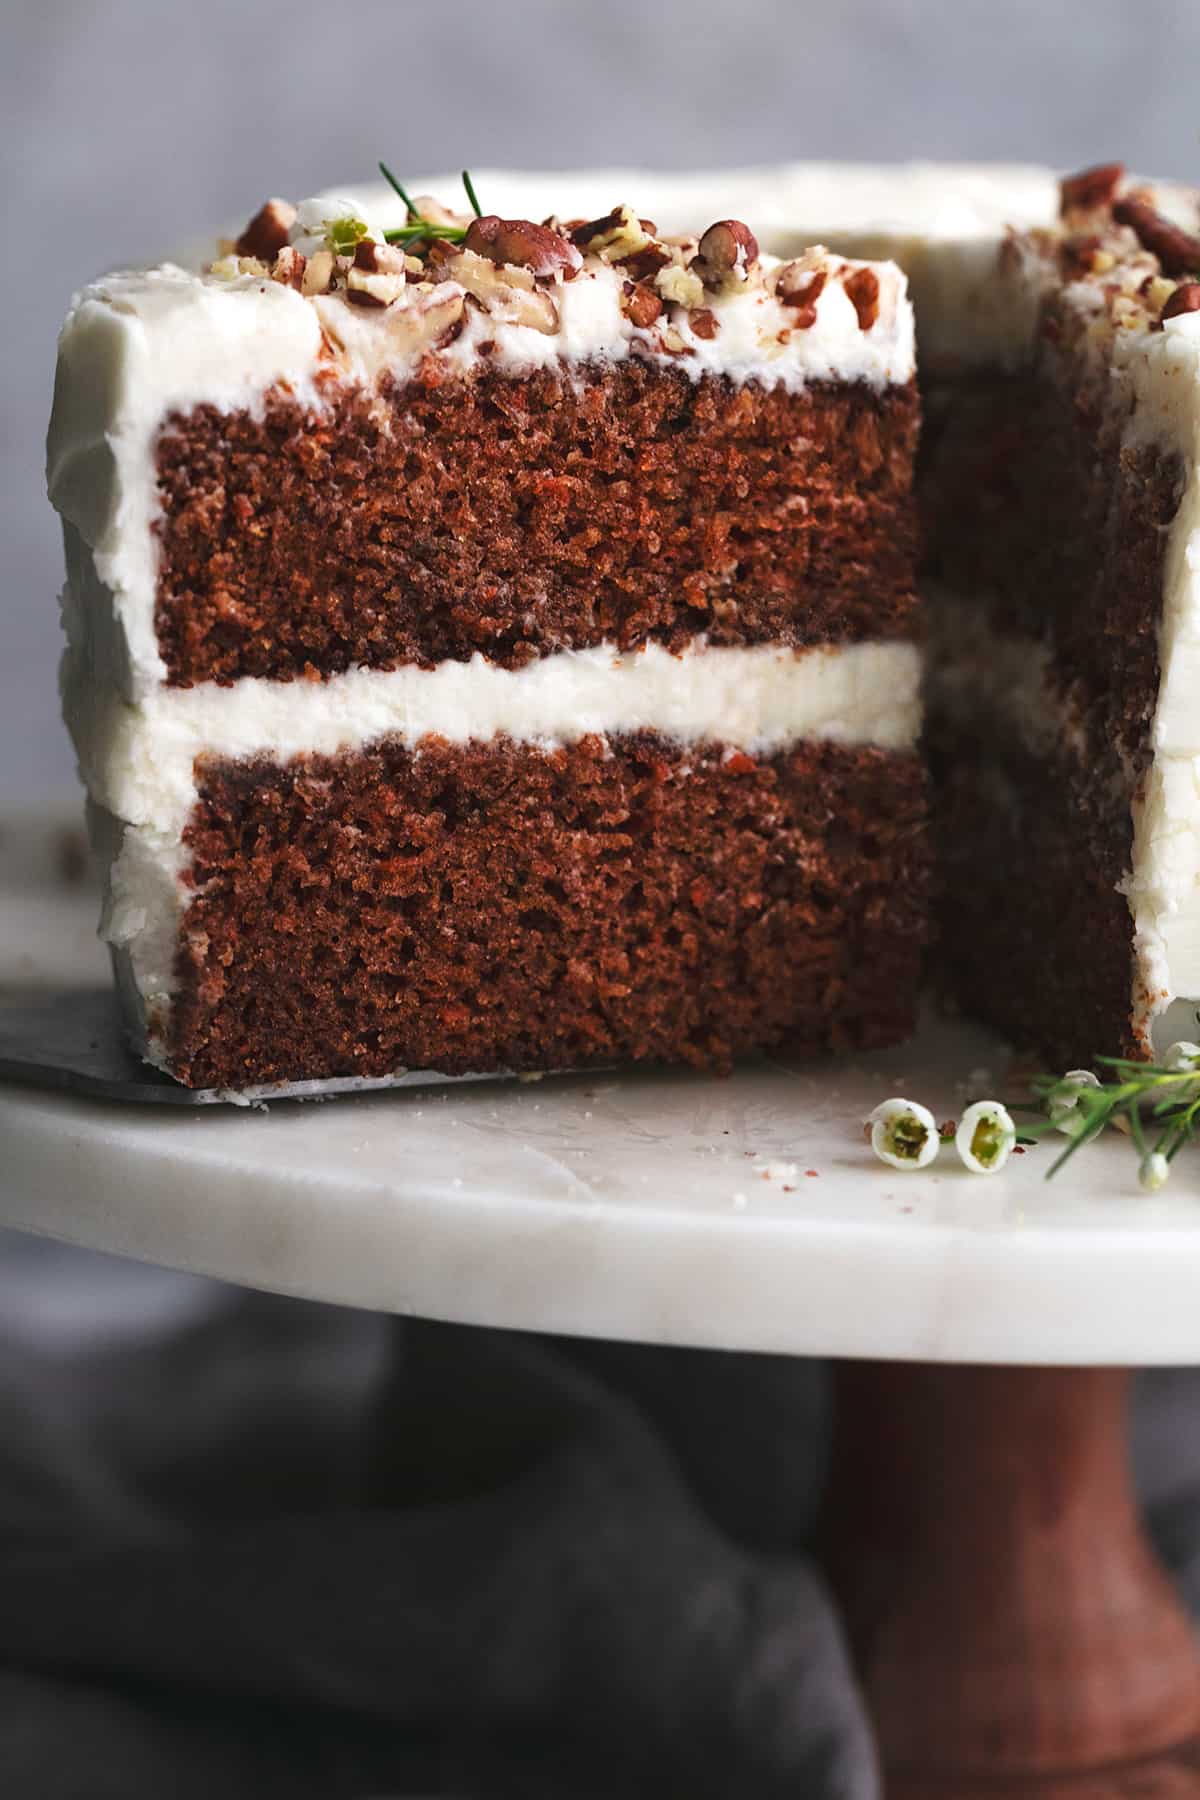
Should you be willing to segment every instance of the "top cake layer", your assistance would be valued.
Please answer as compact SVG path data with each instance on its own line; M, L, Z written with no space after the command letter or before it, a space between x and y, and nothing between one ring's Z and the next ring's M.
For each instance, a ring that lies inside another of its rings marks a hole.
M627 207L576 224L455 215L425 199L390 225L353 201L266 205L235 246L200 273L172 266L106 279L79 296L62 335L49 449L50 494L68 526L68 628L77 657L132 701L164 682L320 673L487 654L515 666L546 649L685 639L712 628L722 641L823 641L853 560L856 585L878 589L885 635L899 630L911 583L911 532L896 523L916 426L912 397L900 399L896 469L851 398L830 430L882 498L856 520L859 543L875 542L878 569L820 527L821 501L795 470L766 467L781 447L803 460L811 419L803 398L818 389L905 395L914 369L912 317L901 272L811 250L786 262L760 255L754 236L739 220L720 220L698 236L668 239ZM796 574L824 599L780 631L780 586L796 599ZM753 559L773 537L788 550L788 584ZM722 620L719 605L735 574L749 612ZM435 490L447 529L424 531ZM713 398L741 389L759 397L740 409ZM601 496L610 511L599 537L589 510ZM453 463L473 458L469 483L456 486ZM528 407L508 397L518 378L534 398ZM866 635L851 617L832 636ZM573 445L590 467L566 470ZM681 470L662 473L677 448Z

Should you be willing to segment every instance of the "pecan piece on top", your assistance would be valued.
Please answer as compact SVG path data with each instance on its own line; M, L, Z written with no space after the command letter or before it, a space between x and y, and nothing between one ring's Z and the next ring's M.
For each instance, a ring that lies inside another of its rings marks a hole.
M286 245L281 248L276 257L271 271L274 281L302 290L308 260L303 254L290 245Z
M746 272L758 261L759 247L753 232L741 221L729 219L715 222L702 234L692 267L707 287L718 288L731 282L746 279Z
M878 276L870 267L861 267L844 278L843 286L855 309L860 329L865 332L870 330L878 318L880 289Z
M570 231L571 240L583 253L598 255L611 262L624 261L644 251L652 242L655 234L649 228L651 222L641 220L631 207L623 203L604 216L577 224Z
M1137 196L1128 196L1113 204L1113 219L1131 228L1145 249L1157 256L1165 273L1176 276L1200 269L1200 238L1189 233L1157 211L1149 202Z
M1097 165L1063 178L1060 182L1060 216L1076 210L1091 210L1108 206L1112 203L1125 173L1124 164L1114 162Z
M363 238L356 244L353 261L356 268L369 273L404 275L406 270L405 254L402 250L385 242L380 243L370 238Z
M704 287L698 275L681 263L672 262L665 266L654 278L654 286L664 299L671 303L690 308L699 305L704 298Z
M1200 311L1200 282L1182 282L1167 300L1162 309L1160 318L1164 320L1192 312Z
M775 290L778 300L795 312L794 325L801 330L811 329L816 323L818 301L828 281L828 270L807 268L800 260L782 266L776 273Z
M1077 279L1092 272L1096 265L1097 252L1103 253L1102 238L1095 234L1083 234L1064 239L1059 252L1060 261L1064 275L1069 279Z
M688 321L694 334L704 340L710 340L716 337L719 327L719 322L715 314L708 308L698 308L689 314Z
M526 326L548 335L559 329L559 314L549 293L536 285L533 274L517 265L499 265L464 247L439 267L437 280L456 282L498 321Z
M255 257L270 263L288 243L291 228L296 216L296 208L289 203L279 199L269 199L249 222L236 242L235 249L238 255Z
M653 288L643 283L627 283L625 295L622 302L624 310L635 327L644 329L654 324L663 312L663 302Z
M323 248L307 259L301 280L301 290L307 297L326 292L329 288L334 275L335 261L332 252Z
M670 249L662 243L649 243L640 250L617 260L617 266L629 277L639 282L652 279L660 270L668 266L674 260Z
M573 243L556 231L528 220L504 220L495 215L485 215L471 221L463 247L499 265L509 265L527 269L536 277L550 277L560 273L573 276L582 265L582 256Z

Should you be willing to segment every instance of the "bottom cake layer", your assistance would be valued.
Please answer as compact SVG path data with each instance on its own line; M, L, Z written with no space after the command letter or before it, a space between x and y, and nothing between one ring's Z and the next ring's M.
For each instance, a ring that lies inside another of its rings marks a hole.
M599 1062L654 1059L721 1068L742 1052L778 1046L792 1052L883 1045L912 1029L927 906L926 776L916 754L809 741L763 757L710 745L698 750L647 732L544 749L506 739L458 744L427 738L417 752L394 739L335 756L200 762L197 801L185 835L192 897L182 920L170 1012L149 1021L155 1056L187 1085L229 1087L424 1068L450 1073L567 1068Z

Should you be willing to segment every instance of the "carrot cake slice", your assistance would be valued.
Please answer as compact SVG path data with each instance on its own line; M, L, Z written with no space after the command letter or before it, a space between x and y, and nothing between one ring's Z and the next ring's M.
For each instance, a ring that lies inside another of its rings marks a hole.
M900 269L811 248L781 261L736 217L670 237L629 207L563 223L481 214L406 195L387 224L359 200L270 201L202 271L167 266L105 278L78 296L61 336L48 476L66 539L64 700L110 881L103 921L131 1029L145 1056L186 1084L234 1089L331 1077L557 1068L646 1058L722 1068L743 1051L884 1045L911 1029L925 929L929 855L920 725L914 462L918 425L912 314Z

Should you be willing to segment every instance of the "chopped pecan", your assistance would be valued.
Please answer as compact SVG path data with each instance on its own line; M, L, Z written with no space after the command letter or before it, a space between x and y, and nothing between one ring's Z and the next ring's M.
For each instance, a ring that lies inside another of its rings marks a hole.
M843 286L855 309L860 329L865 332L871 329L879 315L879 304L880 288L878 276L874 270L868 267L862 267L843 278Z
M1163 321L1188 313L1200 311L1200 282L1193 281L1180 284L1164 305L1160 316Z
M1149 278L1138 290L1145 303L1146 310L1161 319L1163 308L1175 293L1177 284L1160 273Z
M1124 165L1116 162L1096 165L1060 180L1060 215L1065 217L1070 211L1089 210L1110 206L1125 173Z
M755 236L742 221L728 219L715 222L701 236L693 267L707 287L722 287L732 280L744 279L747 269L758 261L759 249Z
M549 294L535 285L532 273L519 266L499 266L465 246L440 268L438 279L456 281L499 321L528 326L545 334L555 332L559 322L558 312Z
M1113 217L1119 223L1129 226L1135 233L1143 247L1158 257L1165 273L1176 276L1200 269L1200 237L1191 234L1167 218L1140 196L1127 196L1113 204Z
M710 340L717 335L719 324L716 316L709 308L700 308L690 313L688 321L694 334L701 339Z
M288 285L300 290L303 286L307 260L304 255L290 245L285 245L276 256L271 272L274 280L284 285Z
M301 282L301 291L308 296L324 293L329 287L334 273L334 258L332 252L324 248L308 258Z
M370 273L404 275L406 268L406 259L403 251L385 242L380 243L369 237L359 241L355 248L354 265L356 269Z
M356 261L346 274L346 292L348 301L361 305L389 306L406 292L408 284L402 255L399 269L373 271L369 265L363 266Z
M417 217L432 224L460 228L468 223L467 217L447 207L433 197L425 195L418 195L413 198L413 203Z
M580 252L571 241L554 231L528 220L504 220L495 215L486 215L471 222L464 243L466 249L498 265L509 265L528 269L536 278L576 272L583 262Z
M635 256L647 248L652 241L653 233L628 205L622 204L606 215L574 226L570 233L572 243L582 252L601 256L610 261L619 261Z
M635 327L645 329L654 324L663 312L663 302L649 285L629 282L626 286L622 304L625 312Z
M385 357L407 356L442 347L461 328L466 297L460 292L441 289L407 304L390 306L381 312L379 320L378 354ZM315 304L324 327L336 350L343 347L344 309L338 295L318 296Z
M1102 239L1097 235L1091 234L1065 239L1061 247L1060 258L1064 276L1074 278L1093 272L1096 255L1102 248Z
M780 302L795 311L794 325L803 330L811 329L815 325L817 316L817 303L828 281L828 271L823 268L811 268L799 261L785 264L776 272L775 291Z
M255 257L230 255L216 260L207 266L207 272L222 279L231 280L244 276L260 279L272 275L272 266Z
M429 243L424 256L424 268L433 279L445 279L444 270L460 252L458 246L445 240L436 239Z
M699 305L705 296L703 285L698 275L680 263L671 263L658 272L654 279L655 289L669 302L689 308Z
M288 242L291 229L296 217L296 208L288 202L278 199L269 199L249 222L236 242L235 249L238 255L255 257L270 263Z
M624 227L627 219L632 217L629 209L623 205L611 210L609 214L590 220L569 223L570 238L582 252L591 250L594 240L604 240Z
M640 250L628 256L617 259L618 265L635 282L648 280L674 260L671 250L661 243L654 242L648 244Z

